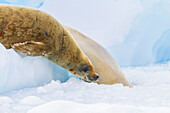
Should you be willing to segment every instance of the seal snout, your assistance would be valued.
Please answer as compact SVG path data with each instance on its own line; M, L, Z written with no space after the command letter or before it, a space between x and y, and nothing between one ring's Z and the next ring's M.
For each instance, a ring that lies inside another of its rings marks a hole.
M92 82L97 82L99 78L99 75L95 74L93 76L89 76L88 74L87 79Z
M99 76L95 74L94 77L96 80L100 77Z

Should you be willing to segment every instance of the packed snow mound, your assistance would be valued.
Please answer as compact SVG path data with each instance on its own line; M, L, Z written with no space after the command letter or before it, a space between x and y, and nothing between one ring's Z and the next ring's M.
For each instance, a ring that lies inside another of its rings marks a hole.
M153 52L155 59L156 62L165 62L170 60L170 29L168 29L168 31L167 29L155 44L153 48Z
M158 108L154 107L138 107L127 105L113 105L101 103L97 104L83 104L67 101L53 101L39 106L38 106L27 112L28 113L168 113L169 110L170 112L170 108L168 107L162 107ZM67 109L65 109L65 106L67 106Z
M32 88L28 88L16 91L9 92L2 95L0 95L0 113L33 113L40 112L42 113L48 110L48 112L53 113L56 111L64 111L61 113L67 113L67 109L71 111L68 113L75 113L77 112L82 113L87 112L88 108L90 113L96 113L100 110L109 113L112 111L116 111L126 113L160 113L160 111L165 113L169 113L170 107L169 100L170 94L169 96L170 90L170 62L166 64L156 65L152 65L144 67L135 67L137 68L131 67L123 68L123 71L132 85L133 85L133 88L125 87L121 84L109 85L99 85L95 83L88 83L74 77L72 77L67 81L63 83L59 81L53 81L45 85Z
M18 5L32 7L34 8L38 8L42 6L44 2L44 0L0 0L0 4L9 4Z
M56 65L41 57L30 57L21 55L16 52L12 49L6 50L4 46L1 43L0 46L0 93L2 93L8 91L13 90L30 87L38 86L43 84L48 83L52 80L60 80L61 82L65 82L68 78L68 72L64 69Z

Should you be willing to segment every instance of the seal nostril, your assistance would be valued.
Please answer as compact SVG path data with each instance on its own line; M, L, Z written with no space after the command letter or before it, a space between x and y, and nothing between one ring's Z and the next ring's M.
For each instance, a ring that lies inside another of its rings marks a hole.
M94 78L98 79L99 77L99 76L95 74L94 77Z

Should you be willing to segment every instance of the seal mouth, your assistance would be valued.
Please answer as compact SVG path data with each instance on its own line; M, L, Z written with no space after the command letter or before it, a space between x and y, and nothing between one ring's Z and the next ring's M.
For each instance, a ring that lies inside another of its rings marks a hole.
M90 75L85 76L86 80L86 81L91 82L97 83L99 78L99 76L95 74L93 77L89 76Z

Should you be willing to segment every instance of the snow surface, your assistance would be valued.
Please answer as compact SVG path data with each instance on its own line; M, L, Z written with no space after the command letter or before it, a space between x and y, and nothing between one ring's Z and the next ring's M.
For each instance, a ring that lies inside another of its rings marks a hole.
M124 87L120 84L112 85L100 85L93 83L87 83L83 81L76 78L72 77L67 81L64 84L59 81L52 81L48 84L32 88L28 88L1 94L0 97L0 113L56 113L56 111L64 113L83 113L87 112L94 113L101 113L104 111L107 113L117 112L118 113L169 113L170 111L170 62L166 64L145 66L146 67L131 67L123 68L123 70L128 79L133 86L133 88Z
M36 107L28 112L29 113L49 113L50 110L50 113L82 113L152 113L166 113L164 112L170 111L170 108L166 107L157 108L153 107L136 107L128 105L113 105L101 103L99 104L80 104L72 102L66 101L53 101L46 104ZM65 106L68 106L66 110L65 107Z

